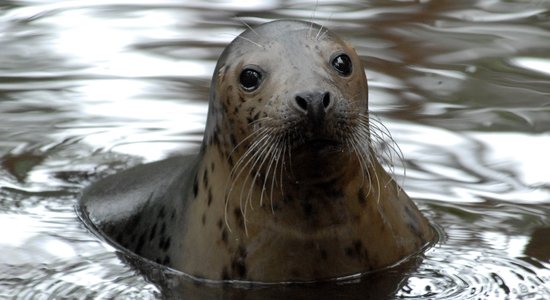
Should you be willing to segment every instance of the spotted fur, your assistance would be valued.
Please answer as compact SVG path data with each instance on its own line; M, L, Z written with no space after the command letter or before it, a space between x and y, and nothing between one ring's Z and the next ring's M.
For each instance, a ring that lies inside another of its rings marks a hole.
M379 164L371 144L385 136L369 116L367 83L361 62L354 50L337 36L319 25L294 21L276 21L245 31L228 46L218 61L212 81L208 118L202 150L198 156L145 166L95 185L85 194L83 205L107 237L149 259L196 276L215 280L280 281L307 281L338 277L379 269L393 264L421 250L434 236L429 224L409 198ZM258 88L249 92L240 85L239 76L245 67L260 70L262 77ZM122 205L118 214L103 208L117 200L97 200L109 192L126 195L123 199L132 199L134 204ZM349 75L338 74L331 64L335 56L345 53L353 66ZM324 95L321 102L299 103L298 95L318 95ZM139 193L129 191L130 181L141 189ZM116 180L124 181L126 190L120 191Z

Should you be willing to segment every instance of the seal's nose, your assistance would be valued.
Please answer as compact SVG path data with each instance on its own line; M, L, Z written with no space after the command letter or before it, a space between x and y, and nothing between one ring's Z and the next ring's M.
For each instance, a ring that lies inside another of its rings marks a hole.
M297 93L294 98L293 107L299 112L307 116L313 124L321 124L324 120L326 114L331 105L331 98L329 92L313 92L310 91L306 92Z

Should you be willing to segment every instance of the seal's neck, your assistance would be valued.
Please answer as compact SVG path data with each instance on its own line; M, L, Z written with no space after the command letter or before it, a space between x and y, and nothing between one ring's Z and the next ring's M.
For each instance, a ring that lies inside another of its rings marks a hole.
M360 163L354 160L354 156L350 156L334 172L335 176L314 174L308 177L309 170L300 171L298 175L289 171L285 173L271 172L269 177L263 173L246 170L236 175L234 170L226 174L230 181L226 190L226 201L227 211L230 212L228 226L244 230L245 236L249 236L268 227L272 227L276 230L289 230L306 234L319 234L327 230L347 226L358 210L358 196L366 197L364 190L374 193L375 188L366 188L370 184L367 170L363 170Z

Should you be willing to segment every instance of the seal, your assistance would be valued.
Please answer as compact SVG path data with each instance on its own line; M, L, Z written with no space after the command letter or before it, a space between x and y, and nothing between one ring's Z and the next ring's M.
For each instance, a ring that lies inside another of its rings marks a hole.
M143 257L199 278L215 280L236 280L260 282L295 282L323 280L364 273L394 265L425 248L434 237L434 230L412 201L380 164L373 143L381 133L369 115L367 81L361 61L353 48L332 32L317 24L299 21L279 20L248 29L227 46L219 59L212 79L206 129L200 153L193 156L176 157L135 167L99 181L85 190L79 204L82 212L103 237Z

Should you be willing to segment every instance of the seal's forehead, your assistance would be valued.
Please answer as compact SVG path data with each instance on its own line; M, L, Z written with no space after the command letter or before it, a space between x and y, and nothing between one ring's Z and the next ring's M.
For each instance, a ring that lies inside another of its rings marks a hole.
M321 25L309 22L293 20L278 20L266 23L260 25L255 28L247 30L243 34L257 33L259 35L263 36L278 37L282 35L287 35L290 33L294 33L307 31L315 34L321 29Z
M231 42L226 48L218 60L217 69L229 65L257 64L268 65L276 65L284 61L291 62L298 64L304 64L307 62L312 62L316 59L312 53L320 54L320 57L330 56L331 53L348 49L348 45L336 35L325 27L311 22L288 20L278 20L263 24L245 31ZM346 51L352 53L354 51Z
M323 40L331 40L332 42L343 43L338 36L327 29L327 28L315 23L291 20L277 20L260 25L252 29L248 29L235 39L233 43L240 44L250 44L253 42L262 45L269 43L274 43L283 44L293 43L297 40L304 41L319 42Z

